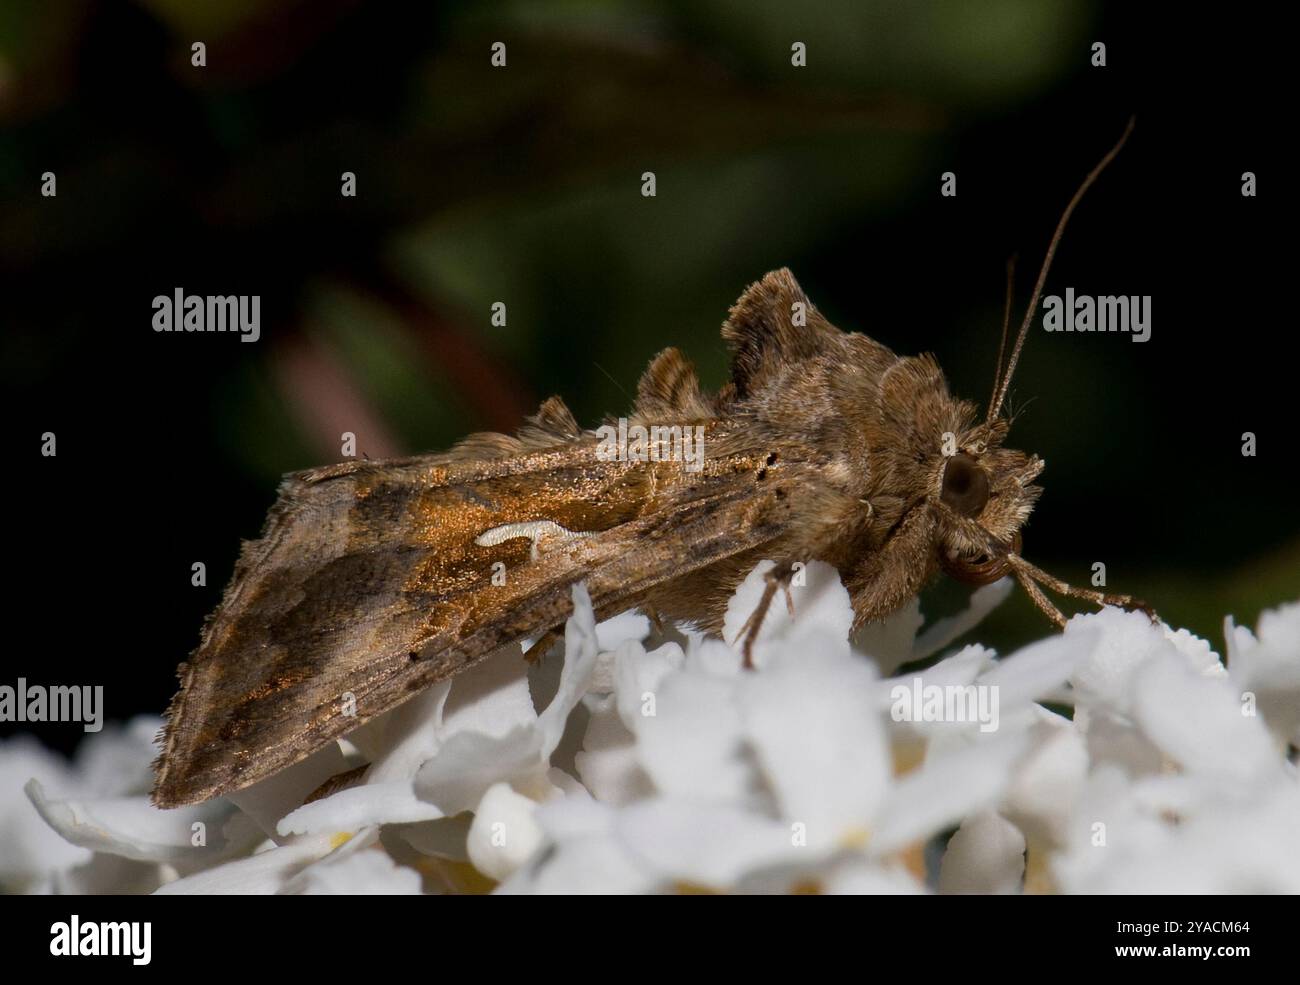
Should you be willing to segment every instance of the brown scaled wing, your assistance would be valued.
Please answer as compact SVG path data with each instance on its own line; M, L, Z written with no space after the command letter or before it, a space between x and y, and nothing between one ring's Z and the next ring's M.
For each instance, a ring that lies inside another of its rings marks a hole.
M750 458L707 460L701 473L686 473L679 463L600 462L593 436L578 432L561 445L493 458L455 454L393 461L348 463L286 477L261 539L246 544L223 602L205 627L200 646L180 670L181 688L169 711L153 800L162 807L193 803L252 784L302 759L328 742L427 687L465 669L503 645L559 626L571 611L571 585L584 579L600 617L631 607L656 583L758 546L781 534L779 511L768 509L775 483L755 497ZM474 538L495 526L536 520L550 520L569 530L593 533L530 556L532 542L521 537L484 548ZM491 583L496 560L506 564L505 585ZM354 695L356 716L342 714L347 693Z

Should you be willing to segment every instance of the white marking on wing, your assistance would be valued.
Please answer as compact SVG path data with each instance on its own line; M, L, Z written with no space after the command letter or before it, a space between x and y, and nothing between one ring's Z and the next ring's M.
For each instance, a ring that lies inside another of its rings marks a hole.
M532 541L530 553L532 559L536 561L539 551L539 540L557 538L561 543L591 536L591 532L571 531L551 520L540 520L506 524L486 530L474 540L477 545L486 547L495 546L505 541L518 538L526 538Z

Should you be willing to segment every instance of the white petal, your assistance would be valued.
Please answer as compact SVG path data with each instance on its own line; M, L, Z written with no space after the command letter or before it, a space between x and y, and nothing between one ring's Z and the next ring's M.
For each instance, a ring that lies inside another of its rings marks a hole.
M420 874L411 868L397 865L384 851L371 848L345 855L331 856L309 866L295 877L285 888L286 892L309 895L345 895L349 896L396 895L419 895L423 891Z
M635 746L635 738L619 718L614 696L610 694L592 706L582 748L575 759L582 781L596 799L613 804L626 804L653 794L653 785L640 765Z
M1165 823L1157 816L1143 816L1135 807L1132 791L1134 783L1121 767L1103 762L1096 766L1087 779L1069 827L1067 839L1063 851L1053 856L1051 868L1053 877L1064 892L1100 892L1099 878L1106 870L1125 865L1128 860L1158 851L1160 844L1167 836Z
M229 895L234 894L267 895L280 892L291 878L311 863L327 855L332 850L333 838L327 835L313 835L286 845L278 846L248 858L224 864L169 883L156 892L160 895L189 894L206 894Z
M1016 769L1003 809L1008 818L1033 838L1053 844L1063 841L1067 834L1070 817L1081 794L1088 768L1088 754L1082 734L1072 722L1043 709L1040 720L1031 728L1028 752Z
M637 862L669 881L721 889L729 888L754 868L813 860L814 848L796 846L797 833L791 825L736 808L657 799L621 809L616 816L616 834Z
M685 655L676 643L668 643L648 653L637 645L621 648L616 655L615 674L615 688L617 696L617 712L629 732L636 732L638 720L646 715L653 707L655 694L664 678L685 665Z
M754 567L737 587L728 604L724 617L722 637L727 644L738 649L742 643L740 631L758 608L766 586L764 575L776 565L774 561L764 560ZM753 657L756 665L761 666L766 657L766 645L769 639L788 625L789 619L783 598L777 597L768 609L757 634L753 648Z
M473 809L492 785L503 780L534 781L545 773L541 732L535 727L521 726L501 738L470 732L460 732L450 737L435 756L423 765L414 781L417 796L441 809L448 816Z
M269 837L275 838L277 822L291 811L302 805L308 796L327 780L350 769L352 765L343 756L337 742L331 742L303 760L251 786L228 793L226 797L254 820Z
M527 713L516 699L503 708L493 699L475 702L472 722L460 729L450 707L457 693L454 685L445 723L448 735L436 754L422 765L414 780L417 796L437 806L448 816L474 808L493 784L503 781L539 794L549 785L546 776L552 755L561 740L570 714L585 694L595 667L598 649L593 610L585 586L579 583L573 586L574 613L565 624L565 657L557 692L540 715L533 713L530 696ZM503 733L494 715L513 727ZM526 693L528 679L521 675L517 678ZM498 697L504 692L499 688L492 692Z
M1300 815L1300 793L1293 784L1261 784L1243 798L1241 788L1233 794L1205 775L1170 775L1129 782L1117 771L1098 771L1089 781L1086 804L1079 811L1079 823L1068 852L1056 858L1053 871L1063 891L1086 893L1234 894L1295 893L1300 891L1300 834L1294 819Z
M1016 826L994 811L983 811L968 817L949 841L940 867L939 888L942 893L1010 894L1018 892L1024 873L1025 838Z
M972 593L966 609L954 615L937 620L916 638L910 659L917 660L924 659L938 652L955 640L978 625L1011 594L1014 584L1012 578L1004 577L993 583L979 587Z
M617 894L650 892L660 884L660 878L635 860L615 835L617 811L589 798L564 797L538 805L533 816L544 833L549 847L500 884L495 891L502 894L545 893L594 893Z
M810 561L791 581L790 598L795 613L792 619L784 592L779 588L768 608L753 647L754 666L762 667L769 661L773 652L793 652L801 642L816 640L821 647L834 645L847 652L847 640L854 618L848 594L842 585L835 567L819 561ZM741 645L741 630L756 610L766 587L765 574L775 566L770 560L757 564L731 597L724 617L723 638L735 648Z
M202 804L164 811L152 806L146 796L106 798L88 800L47 798L40 782L33 778L25 788L33 805L49 825L71 843L95 851L108 853L139 861L209 860L219 857L226 848L222 834L223 825L234 810L233 805L219 799ZM193 845L195 837L201 837L203 844Z
M982 674L998 666L994 652L978 644L970 644L953 654L939 661L919 674L905 674L890 679L887 683L891 685L900 682L910 684L913 677L921 676L924 684L944 687L952 685L962 686L972 683Z
M855 617L849 594L843 586L838 572L832 565L819 561L810 561L803 570L797 570L789 587L795 615L791 620L782 592L778 592L772 608L785 613L786 628L784 636L789 645L784 649L787 654L794 653L800 643L814 641L828 652L849 656L848 640Z
M617 651L607 651L603 650L598 654L596 663L588 689L589 695L608 695L616 689L616 675ZM634 647L638 649L643 649L640 643L635 641L627 641L619 647Z
M747 752L735 699L736 677L723 678L687 671L666 675L654 696L653 714L636 719L637 751L643 769L661 793L687 799L739 804L752 803L759 790L759 779L751 756Z
M445 815L436 805L417 799L410 779L385 782L367 783L344 789L300 807L285 816L277 825L277 833L283 837L296 834L351 832L373 825L395 823L411 823L438 819Z
M76 777L65 759L45 748L31 736L20 735L0 742L0 885L7 891L26 891L36 879L88 861L91 853L69 843L48 826L23 790L29 780L38 779L51 796L71 796L77 788Z
M1225 670L1218 655L1206 641L1184 629L1174 630L1168 626L1162 624L1161 628L1165 638L1185 659L1188 665L1197 671L1208 676L1224 676Z
M736 677L742 670L742 654L740 650L719 639L709 637L692 639L687 650L684 663L685 670L717 677Z
M563 797L539 804L535 814L537 822L550 840L559 843L613 834L617 813L614 808L590 798Z
M1166 767L1164 755L1145 732L1129 717L1106 708L1077 707L1074 716L1075 725L1085 738L1088 757L1093 762L1121 767L1131 776L1158 773Z
M1077 615L1070 619L1064 631L1065 638L1089 631L1100 631L1100 639L1090 656L1076 670L1071 680L1077 691L1078 702L1085 707L1107 708L1122 715L1130 714L1134 676L1142 666L1162 654L1175 653L1181 662L1199 672L1211 672L1218 663L1212 652L1189 634L1180 635L1154 625L1145 614L1107 607L1098 612Z
M951 728L953 723L924 721L916 712L911 701L904 706L899 706L898 711L911 711L910 715L894 715L898 693L913 694L927 687L965 687L973 684L982 672L996 666L992 652L977 644L971 644L922 671L890 678L875 690L875 702L882 713L895 742L913 742L919 739L928 739L938 732Z
M918 598L913 598L896 612L882 620L866 623L853 635L852 644L854 650L867 656L874 661L883 676L895 673L900 666L914 659L916 636L924 621Z
M582 894L621 895L651 892L661 885L661 879L636 863L622 844L611 834L567 841L540 856L533 863L520 868L496 888L495 893L506 895L529 894Z
M862 837L885 792L891 768L875 691L874 668L866 661L851 656L826 658L810 652L799 667L778 660L773 667L741 680L738 695L745 736L756 754L764 777L774 793L782 818L805 825L809 846L819 849Z
M891 794L880 811L876 833L868 845L873 854L886 855L928 838L971 813L996 803L1010 784L1017 760L1022 756L1027 744L1025 733L1000 733L983 737L966 748L940 756L930 755L922 766L898 779Z
M642 642L650 633L650 622L647 616L635 610L628 610L600 622L596 627L598 647L601 652L609 652L617 649L626 642Z
M1280 747L1290 743L1300 745L1300 602L1262 613L1258 623L1258 637L1245 627L1236 627L1229 618L1224 628L1230 656L1228 668L1232 681L1244 696L1248 691Z
M455 677L442 712L442 720L439 735L444 741L459 733L468 732L489 736L500 737L518 728L535 724L537 717L527 680L528 665L518 644L511 644L499 650Z
M1237 626L1230 614L1224 618L1224 631L1227 653L1227 666L1234 680L1238 680L1246 669L1244 663L1250 659L1250 653L1259 643L1253 632L1246 626ZM1300 611L1300 603L1295 607Z
M403 840L420 853L459 862L468 862L466 842L472 817L469 813L462 813L453 817L415 824L405 825L398 829Z
M536 802L517 793L507 783L498 783L488 789L477 808L467 841L469 859L479 871L495 880L503 880L528 861L544 841L543 833L534 816Z
M1081 630L1076 632L1050 637L1025 647L1003 659L979 678L980 686L998 687L1000 708L1008 710L1018 705L1047 696L1060 686L1091 658L1101 643L1101 633Z
M558 746L570 714L585 694L595 669L599 648L591 600L583 583L573 585L572 594L575 609L565 625L565 658L558 690L555 696L539 716L538 725L542 738L541 745L544 757L548 759Z
M1276 672L1288 685L1300 683L1300 602L1295 602L1262 612L1258 624L1258 641L1269 650L1268 659L1277 663ZM1255 655L1262 659L1264 655Z
M553 796L582 797L590 799L591 795L582 782L567 771L558 767L552 766L546 772L546 781L552 789L543 799L549 799Z
M1200 675L1180 661L1166 657L1154 660L1136 676L1134 714L1140 726L1159 748L1186 769L1218 775L1226 781L1256 773L1270 775L1281 769L1281 761L1259 718L1244 714L1235 689L1226 680Z
M849 857L835 867L825 881L824 892L829 895L915 895L924 893L925 889L907 870L897 865L886 865L874 860L857 857Z
M441 743L443 712L452 684L450 680L434 684L397 707L348 733L347 737L361 752L370 765L365 777L368 783L412 778L422 763L433 755Z

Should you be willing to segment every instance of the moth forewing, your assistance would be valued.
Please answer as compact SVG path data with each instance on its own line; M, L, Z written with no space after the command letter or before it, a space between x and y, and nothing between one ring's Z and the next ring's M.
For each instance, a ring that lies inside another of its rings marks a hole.
M571 611L571 585L583 579L601 617L638 605L656 585L760 546L782 531L781 510L767 507L781 485L754 497L756 462L745 456L720 456L693 474L673 462L601 461L592 434L557 434L536 423L518 439L478 437L469 447L510 453L466 461L464 446L448 456L347 464L288 477L261 539L247 544L222 603L205 628L200 646L180 671L181 688L168 714L153 800L162 807L196 802L261 780L438 681L453 675L504 646L560 625ZM532 535L549 526L581 536L551 538Z

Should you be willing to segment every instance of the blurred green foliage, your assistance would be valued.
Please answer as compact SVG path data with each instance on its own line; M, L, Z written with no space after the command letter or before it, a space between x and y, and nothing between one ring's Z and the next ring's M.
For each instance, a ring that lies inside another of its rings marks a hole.
M1077 181L1136 109L1145 116L1132 150L1092 195L1060 254L1057 283L1104 283L1126 292L1162 294L1149 348L1118 338L1032 339L1014 396L1025 409L1012 443L1045 454L1047 492L1027 536L1030 554L1063 576L1086 582L1092 559L1107 558L1112 587L1134 591L1217 644L1224 612L1246 620L1300 589L1300 524L1267 475L1243 475L1235 436L1263 412L1220 420L1187 399L1185 382L1214 374L1215 357L1190 336L1204 299L1178 315L1168 297L1189 277L1180 250L1221 249L1225 211L1196 243L1162 217L1186 208L1186 189L1156 190L1182 118L1199 94L1166 90L1163 65L1141 42L1169 28L1081 0L778 3L536 0L437 4L199 0L44 3L0 2L0 259L14 276L6 314L5 375L35 426L83 401L114 409L121 430L153 434L154 468L221 508L170 517L179 553L234 559L236 538L254 535L278 474L337 457L337 437L319 411L355 398L377 424L360 446L438 450L477 428L509 429L545 395L560 392L585 424L626 408L646 360L667 344L684 348L712 387L728 372L717 328L740 289L769 269L788 264L833 322L870 333L904 354L935 350L959 392L983 402L991 379L1006 256L1021 251L1022 303L1052 222ZM149 296L180 284L194 291L261 292L271 324L255 346L162 346L143 329ZM210 594L186 599L159 629L167 662L189 648L225 574L214 560ZM980 635L997 644L1041 635L1046 626L1019 596ZM123 524L145 531L168 505L122 500ZM1244 272L1218 260L1223 312L1237 310ZM59 171L58 209L32 194L45 168ZM1110 40L1114 69L1090 69L1089 43ZM938 174L960 173L959 199L939 201ZM1169 475L1167 461L1196 463L1197 482ZM339 174L357 173L358 198L340 199ZM507 43L508 68L490 68L491 42ZM961 590L941 585L932 605L956 605ZM208 44L207 68L189 64L194 40ZM641 172L656 172L658 196L641 197ZM791 67L792 42L807 44L808 68ZM493 302L507 302L507 325L489 324ZM1236 159L1207 164L1203 174L1237 172ZM57 311L40 300L61 291Z

